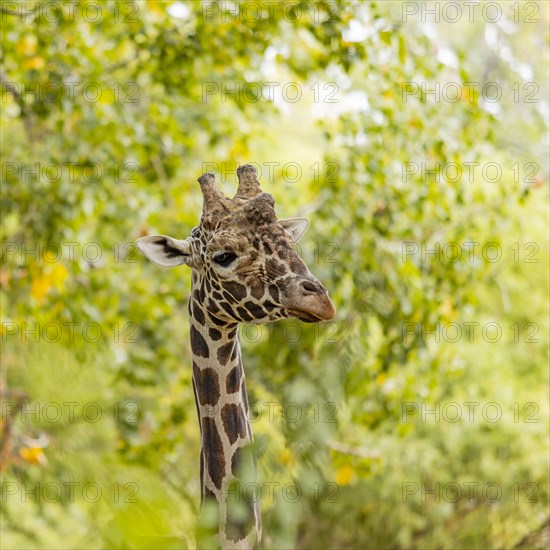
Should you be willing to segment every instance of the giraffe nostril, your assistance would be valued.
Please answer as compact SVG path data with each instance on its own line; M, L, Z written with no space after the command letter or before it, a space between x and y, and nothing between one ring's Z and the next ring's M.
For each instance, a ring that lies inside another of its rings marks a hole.
M323 292L322 287L318 284L315 283L311 281L305 280L300 283L300 286L304 293L309 294L317 294Z

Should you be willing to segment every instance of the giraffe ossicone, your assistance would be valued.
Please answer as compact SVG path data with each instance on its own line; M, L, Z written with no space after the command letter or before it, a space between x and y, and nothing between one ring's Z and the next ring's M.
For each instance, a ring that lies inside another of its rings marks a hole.
M201 500L213 499L218 509L218 544L223 548L254 548L261 540L261 523L258 504L248 498L245 512L228 501L228 484L237 484L246 466L255 475L255 463L245 449L253 440L248 414L248 401L240 350L238 327L241 322L258 324L293 317L309 323L330 320L336 313L326 289L311 273L296 251L293 244L305 233L309 222L304 218L277 220L272 196L262 191L253 165L239 166L237 173L239 184L234 198L227 198L216 185L214 173L205 173L198 179L203 195L203 209L200 223L185 240L161 235L153 235L137 239L136 246L147 258L163 267L174 267L185 264L192 268L192 286L189 304L191 347L193 358L193 384L201 434Z

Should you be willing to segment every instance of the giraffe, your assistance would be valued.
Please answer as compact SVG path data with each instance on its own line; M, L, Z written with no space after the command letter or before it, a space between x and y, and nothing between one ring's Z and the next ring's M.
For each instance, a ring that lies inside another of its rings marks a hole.
M336 312L327 291L311 273L295 250L294 243L306 232L309 222L306 218L276 219L273 196L262 191L255 166L248 164L237 168L238 187L236 195L230 200L217 187L214 174L207 172L198 178L203 196L203 209L200 223L185 240L159 235L147 236L136 240L136 246L148 259L161 266L170 268L185 264L192 269L192 287L188 305L192 359L192 379L201 435L200 472L202 509L206 502L214 502L218 517L217 544L223 548L247 549L256 547L261 543L262 529L258 503L252 498L244 498L246 509L244 514L232 506L228 497L230 484L238 483L246 466L255 482L256 471L254 459L247 450L253 439L248 413L248 401L239 340L239 323L259 324L294 317L309 323L332 319Z

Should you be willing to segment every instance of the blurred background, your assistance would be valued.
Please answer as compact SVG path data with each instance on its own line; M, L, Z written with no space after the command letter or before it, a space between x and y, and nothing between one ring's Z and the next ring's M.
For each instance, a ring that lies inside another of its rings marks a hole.
M238 164L256 163L264 190L275 195L278 217L307 216L312 223L298 250L332 295L338 314L332 322L309 326L292 319L263 327L243 326L241 338L257 449L265 548L546 548L550 537L548 494L548 174L548 37L548 2L397 2L291 1L271 2L85 1L2 2L2 26L2 273L1 469L2 548L194 548L200 499L199 434L193 397L186 302L191 281L188 269L162 270L137 255L131 243L142 235L160 233L185 238L199 220L203 200L195 179L206 170L214 171L224 192L234 194Z

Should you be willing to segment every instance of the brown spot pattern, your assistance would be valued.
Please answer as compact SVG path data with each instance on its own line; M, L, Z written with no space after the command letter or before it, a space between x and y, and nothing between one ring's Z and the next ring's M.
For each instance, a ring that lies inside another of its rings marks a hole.
M252 316L243 308L241 307L237 307L237 312L240 317L243 321L250 321L252 320Z
M279 302L279 290L277 286L275 285L270 285L269 288L269 292L271 296L274 300L275 302Z
M195 302L193 305L193 315L196 320L202 325L206 324L205 323L205 319L204 314L202 310L199 305Z
M244 415L241 408L238 404L231 403L223 406L221 413L224 429L228 437L231 445L240 437L244 438L246 435L246 428Z
M217 354L218 360L222 365L226 364L228 360L232 350L235 344L236 343L232 341L228 343L221 346L218 350Z
M222 483L225 476L225 460L222 442L216 428L215 422L212 418L206 417L202 419L203 429L203 448L205 452L205 460L208 472L212 481L217 489L221 489Z
M200 357L209 358L209 350L206 342L202 335L196 330L194 326L191 326L190 333L191 346L193 354L194 354Z
M232 281L224 283L224 287L227 292L237 300L239 301L245 298L247 294L246 288L242 284Z
M208 367L201 370L194 362L193 364L193 375L195 383L197 387L197 392L201 405L216 405L220 396L220 388L218 374L214 369Z
M307 275L308 271L305 265L301 259L297 257L291 261L290 264L291 271L296 274L301 275Z
M231 471L233 475L233 476L238 477L240 466L242 462L243 447L238 447L235 451L231 459Z
M232 318L235 319L235 313L234 315L233 308L226 302L222 301L220 304L220 305L225 312Z
M251 288L251 295L255 298L259 300L263 296L264 292L264 286L261 284L253 284Z
M238 391L240 386L241 376L240 372L241 368L240 365L235 367L227 374L226 381L226 389L227 393L234 393Z
M270 277L276 277L284 274L286 272L285 265L272 258L266 260L266 271Z
M222 336L220 331L214 328L210 328L209 330L209 334L210 338L216 341L221 339Z
M210 320L215 324L219 326L222 326L227 325L227 322L214 316L215 315L209 315Z
M244 304L244 306L250 313L253 317L257 319L265 316L265 310L259 305L254 303L254 302L249 301Z

